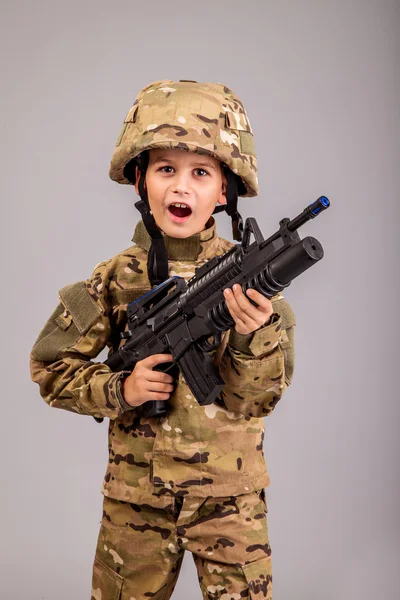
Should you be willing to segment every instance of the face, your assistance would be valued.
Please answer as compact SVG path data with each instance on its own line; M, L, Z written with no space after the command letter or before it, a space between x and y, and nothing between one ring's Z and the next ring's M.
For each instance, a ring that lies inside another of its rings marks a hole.
M209 156L177 150L151 149L145 182L151 211L158 226L168 236L176 238L186 238L202 231L213 212L217 204L226 204L226 179L221 169L221 162ZM138 194L138 178L140 174L137 167L135 188Z

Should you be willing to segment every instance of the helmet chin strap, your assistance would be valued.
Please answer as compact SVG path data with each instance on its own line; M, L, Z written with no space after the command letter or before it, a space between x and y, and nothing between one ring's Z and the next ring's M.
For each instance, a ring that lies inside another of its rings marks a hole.
M234 174L228 167L225 171L225 175L227 180L226 197L227 201L226 205L218 206L214 209L213 214L220 212L225 210L232 220L232 231L233 239L237 241L242 241L243 225L243 220L237 209L238 197L238 188L236 176Z
M147 165L143 163L139 160L140 177L138 187L141 200L136 202L135 206L141 214L143 222L152 241L151 247L148 254L147 266L148 276L152 287L156 286L168 279L168 256L161 230L157 225L151 212L146 188L145 187L145 175ZM238 188L236 178L231 170L227 169L225 173L227 180L227 186L226 193L227 203L215 208L212 214L214 214L225 210L232 220L232 232L234 240L238 241L242 241L243 225L243 219L237 210L238 194Z
M168 256L161 230L159 229L151 212L148 200L148 196L144 185L145 175L141 170L141 176L139 182L139 193L141 200L135 203L135 207L140 211L146 229L151 238L152 242L151 247L148 254L147 267L148 276L152 287L156 286L168 279Z

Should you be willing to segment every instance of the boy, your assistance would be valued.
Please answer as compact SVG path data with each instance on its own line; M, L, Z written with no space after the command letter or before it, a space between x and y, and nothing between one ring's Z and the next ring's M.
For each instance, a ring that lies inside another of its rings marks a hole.
M226 387L213 405L199 406L180 374L175 383L170 376L152 368L173 358L169 354L153 355L137 363L132 372L112 373L106 365L92 361L106 345L114 351L121 345L120 335L126 328L126 308L129 303L174 274L189 279L194 275L194 268L231 249L232 243L218 237L212 213L224 208L232 218L234 238L240 240L241 218L237 210L238 195L253 196L258 192L256 159L250 124L241 101L227 87L217 84L165 80L152 83L141 91L126 118L111 161L110 177L120 183L133 184L141 199L136 205L142 215L133 238L135 245L97 266L89 280L67 286L59 292L60 303L35 343L31 356L31 374L47 404L93 417L109 417L109 462L103 485L104 507L93 570L92 600L169 599L174 589L185 549L192 551L204 599L272 598L271 551L268 538L265 493L269 480L263 453L264 419L273 409L292 379L294 314L280 293L269 301L255 290L246 292L256 304L252 304L240 288L223 292L235 325L212 353ZM168 400L168 415L160 419L140 417L136 408L149 400Z

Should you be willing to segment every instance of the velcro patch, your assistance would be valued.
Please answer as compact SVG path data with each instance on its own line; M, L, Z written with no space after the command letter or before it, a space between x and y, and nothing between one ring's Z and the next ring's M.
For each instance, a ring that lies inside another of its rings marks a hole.
M241 152L248 155L256 157L253 135L251 133L244 131L239 131L240 141Z
M71 314L74 323L81 334L85 333L97 318L103 313L89 293L84 282L77 282L77 283L66 286L60 290L59 295L62 302Z

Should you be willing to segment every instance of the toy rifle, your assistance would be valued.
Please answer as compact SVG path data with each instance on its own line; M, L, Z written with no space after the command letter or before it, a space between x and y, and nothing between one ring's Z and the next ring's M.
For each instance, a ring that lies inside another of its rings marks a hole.
M173 276L128 305L127 312L128 330L120 335L128 340L122 347L111 355L105 362L113 371L127 370L132 371L136 363L151 355L166 353L173 355L173 362L158 364L156 370L169 373L176 379L179 369L190 390L201 406L211 404L223 390L224 382L208 353L220 344L222 333L235 325L225 302L223 290L237 283L241 285L244 292L252 287L269 299L285 288L297 277L321 259L324 253L319 241L310 236L300 239L297 229L329 207L330 203L327 197L322 196L292 220L285 218L280 221L278 231L265 241L254 217L246 219L241 244L236 244L225 254L214 258L195 270L195 275L187 282L181 277ZM168 401L147 401L136 409L139 415L145 417L162 417L168 413ZM251 233L255 240L250 244ZM208 342L210 337L214 338L213 343Z

